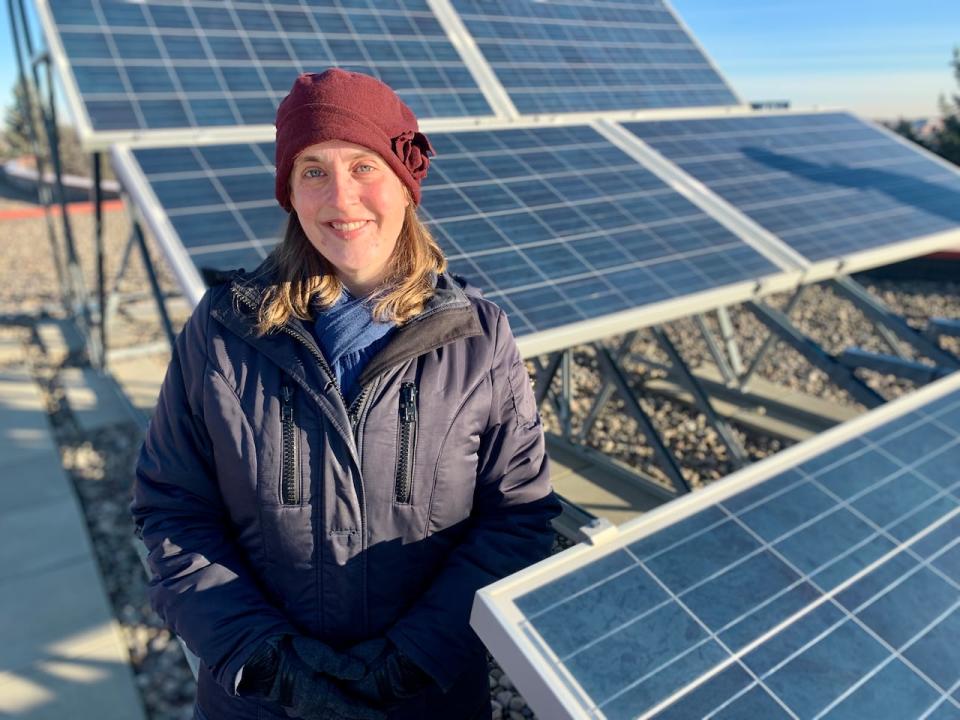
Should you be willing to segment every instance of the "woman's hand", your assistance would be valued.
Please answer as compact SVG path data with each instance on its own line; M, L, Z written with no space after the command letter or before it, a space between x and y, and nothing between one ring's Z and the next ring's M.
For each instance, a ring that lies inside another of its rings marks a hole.
M305 720L323 720L334 717L344 720L384 720L385 714L361 700L351 697L337 686L337 681L358 681L367 674L367 666L359 659L335 651L324 643L308 636L288 636L265 640L245 666L239 689L240 694L257 696L278 703L286 709L291 716Z
M357 645L347 651L350 656L363 662L368 670L360 677L344 683L344 687L352 694L364 699L379 707L388 708L421 692L433 682L430 676L404 655L387 638L376 638Z

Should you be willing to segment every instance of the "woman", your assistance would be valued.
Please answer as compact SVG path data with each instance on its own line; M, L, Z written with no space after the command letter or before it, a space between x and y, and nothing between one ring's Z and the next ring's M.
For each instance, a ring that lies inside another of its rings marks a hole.
M549 522L560 510L549 486L542 430L526 372L502 310L445 272L445 259L415 213L432 149L411 111L387 86L366 75L332 70L300 76L277 111L276 197L290 215L283 241L261 268L210 288L180 335L138 463L132 511L155 573L150 597L158 613L201 659L195 717L208 720L268 718L489 718L489 693L484 649L468 624L474 591L547 555L552 542Z

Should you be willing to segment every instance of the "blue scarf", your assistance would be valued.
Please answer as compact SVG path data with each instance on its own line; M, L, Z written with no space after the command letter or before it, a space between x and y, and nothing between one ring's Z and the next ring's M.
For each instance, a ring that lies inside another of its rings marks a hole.
M339 298L327 309L318 311L313 327L313 332L329 363L347 403L351 403L358 391L357 381L367 363L389 340L395 325L391 322L378 322L372 318L373 302L365 298L355 298L344 288Z

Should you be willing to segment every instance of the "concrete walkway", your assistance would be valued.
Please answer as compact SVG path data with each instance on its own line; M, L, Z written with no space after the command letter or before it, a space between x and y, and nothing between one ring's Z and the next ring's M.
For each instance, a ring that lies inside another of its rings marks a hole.
M73 488L62 468L38 388L26 369L0 369L0 718L21 718L25 720L142 720L144 715L129 663L127 647L114 620Z

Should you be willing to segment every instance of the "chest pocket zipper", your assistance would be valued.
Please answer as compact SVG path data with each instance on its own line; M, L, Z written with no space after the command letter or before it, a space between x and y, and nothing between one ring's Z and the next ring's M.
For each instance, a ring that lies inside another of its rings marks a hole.
M282 444L280 502L285 505L295 505L300 503L300 497L298 477L298 447L297 428L294 421L293 404L293 389L287 385L283 385L281 389L281 412Z
M395 502L402 504L409 504L411 496L411 491L418 419L417 402L417 388L415 384L407 382L401 384L399 410L399 424L397 450L397 459L395 479Z

